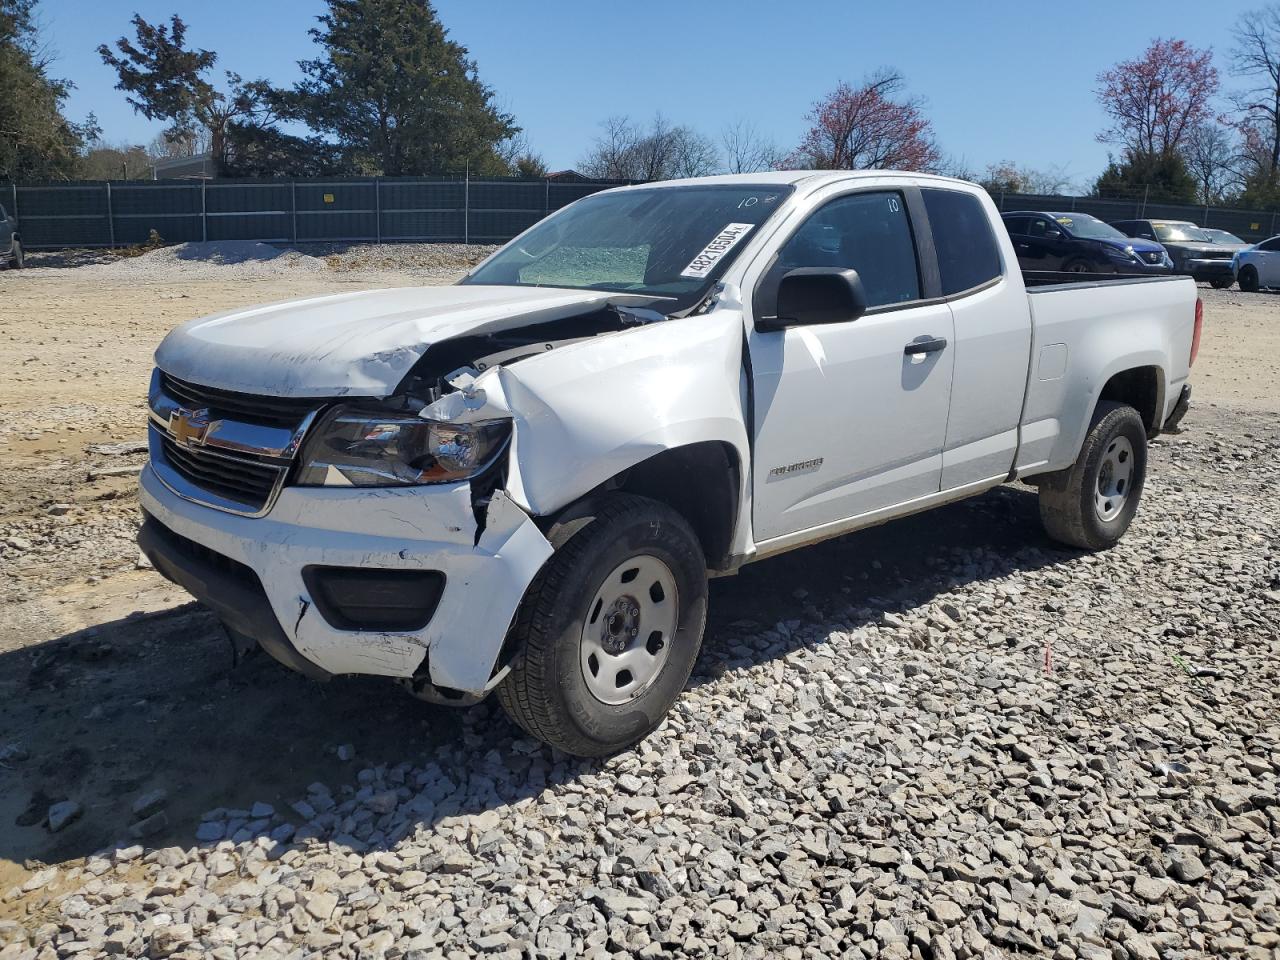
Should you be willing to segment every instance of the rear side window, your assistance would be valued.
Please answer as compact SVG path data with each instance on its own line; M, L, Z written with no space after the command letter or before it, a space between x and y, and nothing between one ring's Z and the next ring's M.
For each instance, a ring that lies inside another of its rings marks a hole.
M1000 276L1002 272L1000 252L987 214L979 198L972 194L946 190L924 189L922 193L932 232L939 268L943 296L949 296L981 286Z
M1023 235L1027 234L1029 218L1024 216L1004 217L1004 222L1008 231L1011 235Z
M1280 238L1273 238L1259 245L1259 250L1266 252L1275 252L1280 251Z
M814 213L785 243L757 289L757 311L765 317L776 311L776 291L782 276L793 269L805 267L829 267L852 268L858 272L871 308L900 304L921 299L920 279L912 230L904 198L898 192L857 192L834 199Z

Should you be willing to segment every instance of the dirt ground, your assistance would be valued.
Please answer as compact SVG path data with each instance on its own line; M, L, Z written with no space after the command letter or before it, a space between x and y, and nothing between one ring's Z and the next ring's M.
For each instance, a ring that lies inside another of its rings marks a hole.
M133 489L143 460L144 400L153 349L171 327L190 318L248 304L377 286L403 286L424 282L421 271L375 269L302 271L279 276L147 280L143 275L115 276L82 267L0 273L0 562L0 895L40 862L57 864L130 839L130 806L140 794L158 787L169 792L168 827L148 842L188 843L201 812L217 806L239 807L298 794L299 785L340 775L337 746L351 743L362 762L396 762L440 737L460 736L467 722L506 723L494 706L482 706L475 721L393 694L378 680L343 679L318 687L260 657L236 664L213 618L146 567L133 543L138 512ZM1268 421L1280 413L1280 296L1205 290L1205 334L1194 374L1195 404L1185 426ZM763 573L715 585L709 649L718 623L758 613L763 622L790 616L797 592L821 590L824 563L783 557ZM862 535L884 560L869 576L891 578L908 569L921 537L998 546L1005 533L980 523L981 515L949 508L930 521ZM53 835L41 824L50 802L73 798L85 808L78 822ZM442 283L449 275L437 269L429 279Z

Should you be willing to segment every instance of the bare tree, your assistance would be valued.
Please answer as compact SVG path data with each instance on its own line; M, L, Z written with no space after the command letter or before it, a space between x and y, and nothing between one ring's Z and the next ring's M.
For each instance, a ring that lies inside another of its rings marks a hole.
M1066 195L1072 191L1073 179L1065 165L1056 164L1046 169L1025 169L1023 173L1029 193L1041 195Z
M724 150L726 170L730 173L754 173L777 168L783 162L783 155L774 142L761 134L755 124L748 120L738 119L724 128L721 134L721 140Z
M1245 13L1238 19L1234 32L1236 45L1232 52L1233 73L1256 80L1256 85L1235 97L1236 104L1246 115L1242 125L1246 140L1253 138L1255 146L1265 146L1265 152L1259 151L1254 160L1263 168L1255 172L1273 179L1280 169L1280 3Z
M626 116L612 116L601 122L602 132L593 143L590 149L580 162L581 172L587 176L600 179L636 179L636 148L641 136L635 124Z
M581 171L591 177L650 181L710 174L718 168L719 160L714 144L706 137L689 127L673 125L659 112L646 130L642 129L628 117L610 117L602 123L602 132L580 163Z
M1240 157L1236 145L1227 128L1217 123L1203 123L1192 129L1183 151L1188 168L1197 181L1201 202L1208 204L1219 200L1235 176L1234 166Z

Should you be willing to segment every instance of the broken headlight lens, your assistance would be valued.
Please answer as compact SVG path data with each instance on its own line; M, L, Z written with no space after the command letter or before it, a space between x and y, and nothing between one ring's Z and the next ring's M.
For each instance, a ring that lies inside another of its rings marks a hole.
M381 415L342 407L320 422L304 450L303 463L296 482L301 485L332 486L386 486L456 482L475 476L492 464L500 455L510 435L510 420L491 420L462 424L426 420L412 415Z

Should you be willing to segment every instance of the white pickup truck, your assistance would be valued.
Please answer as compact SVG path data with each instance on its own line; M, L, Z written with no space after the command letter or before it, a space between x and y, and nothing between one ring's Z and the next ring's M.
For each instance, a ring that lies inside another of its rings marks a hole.
M521 234L453 286L354 292L244 309L183 324L162 342L150 391L150 463L141 476L142 548L158 570L213 608L233 636L316 678L355 673L395 677L424 699L462 705L493 692L526 731L574 755L604 755L641 739L659 723L687 681L704 633L708 579L768 556L1022 480L1037 486L1047 535L1079 549L1105 549L1125 533L1142 493L1148 438L1182 419L1202 320L1192 279L1023 275L994 204L978 186L946 178L891 172L789 172L709 178L611 190L582 199Z

